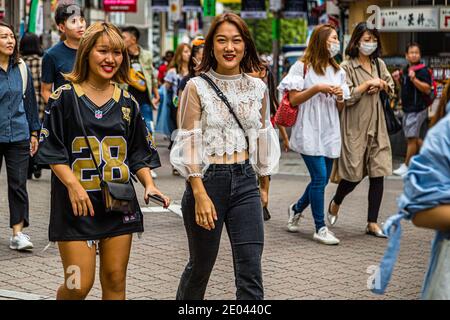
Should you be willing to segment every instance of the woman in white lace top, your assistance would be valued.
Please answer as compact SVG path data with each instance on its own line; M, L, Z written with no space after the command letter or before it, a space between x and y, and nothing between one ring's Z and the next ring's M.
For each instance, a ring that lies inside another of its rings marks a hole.
M182 201L182 211L189 243L190 257L179 284L177 299L203 299L208 281L217 256L223 225L227 228L233 253L238 299L263 299L261 260L264 240L262 208L268 201L269 176L277 171L280 149L278 138L272 126L266 122L266 86L262 81L245 74L261 68L255 46L245 23L238 15L227 13L217 17L213 22L205 42L204 56L199 69L214 82L227 98L236 118L206 80L197 76L188 82L180 101L179 126L170 155L172 165L187 179L186 189ZM256 178L258 174L260 182L259 191Z

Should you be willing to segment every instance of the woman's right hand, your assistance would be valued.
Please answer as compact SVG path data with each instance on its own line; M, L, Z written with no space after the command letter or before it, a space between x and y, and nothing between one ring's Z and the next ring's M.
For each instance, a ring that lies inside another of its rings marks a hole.
M217 214L213 203L209 197L206 193L203 193L195 197L195 219L197 224L202 227L210 231L215 228L214 221L217 221Z
M334 87L330 85L321 83L323 84L318 84L316 85L317 89L317 91L321 93L326 94L332 95L334 90Z
M69 196L72 205L73 211L75 216L89 216L87 215L94 216L94 209L88 194L78 181L68 188Z

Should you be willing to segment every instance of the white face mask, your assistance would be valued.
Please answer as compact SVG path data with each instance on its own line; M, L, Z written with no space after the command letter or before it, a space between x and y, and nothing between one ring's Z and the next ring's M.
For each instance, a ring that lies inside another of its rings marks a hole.
M329 47L329 51L331 58L335 57L339 52L340 54L340 43L332 42L331 42Z
M360 44L359 49L362 54L366 56L369 56L376 51L378 47L378 43L376 42L360 42Z

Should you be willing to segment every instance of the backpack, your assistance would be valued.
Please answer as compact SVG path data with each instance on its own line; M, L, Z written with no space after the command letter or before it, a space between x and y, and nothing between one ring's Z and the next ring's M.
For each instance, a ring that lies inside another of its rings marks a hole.
M419 64L415 66L410 68L411 70L415 71L415 72L424 68L426 68L430 76L431 80L431 90L429 94L423 94L423 98L427 107L431 106L437 96L437 83L435 79L433 74L433 70L431 68L427 68L424 64Z
M22 77L23 97L25 97L26 90L27 88L28 76L27 67L25 62L23 59L19 58L19 62L18 65L21 76Z

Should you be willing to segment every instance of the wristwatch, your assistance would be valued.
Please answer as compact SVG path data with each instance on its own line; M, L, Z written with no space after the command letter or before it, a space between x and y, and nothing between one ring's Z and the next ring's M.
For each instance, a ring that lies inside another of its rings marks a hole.
M34 133L32 133L31 136L34 137L39 138L38 134Z

